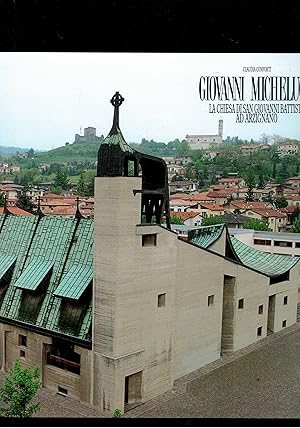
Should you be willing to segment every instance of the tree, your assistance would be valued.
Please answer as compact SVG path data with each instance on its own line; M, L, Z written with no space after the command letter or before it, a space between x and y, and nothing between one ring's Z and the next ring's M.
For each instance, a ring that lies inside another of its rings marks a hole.
M187 141L186 140L182 140L181 142L176 145L176 156L183 156L190 155L191 150L189 145Z
M296 233L300 233L300 216L298 216L294 221L292 227L292 232Z
M122 415L122 414L121 410L117 408L117 409L114 410L112 417L114 418L121 417Z
M245 199L247 202L255 200L254 199L254 197L253 190L255 186L255 176L253 172L251 171L250 171L245 181L248 188L247 195L246 193Z
M201 224L201 226L208 226L217 224L221 224L225 222L219 218L221 217L216 216L214 217L208 217L204 218Z
M264 189L266 185L265 178L264 179L264 174L262 172L259 174L259 178L258 187L260 189Z
M24 187L21 191L19 191L17 195L16 206L19 208L29 212L33 213L37 207L36 206L32 200L32 198L26 193L30 190L29 189L28 187Z
M274 200L272 194L272 192L270 191L267 196L266 201L267 202L272 205L274 204Z
M5 203L5 194L4 192L0 192L0 207L4 207Z
M184 224L184 220L181 218L174 215L171 215L170 218L170 223L173 224L182 225Z
M0 398L6 406L0 408L0 414L7 417L29 417L33 414L38 411L40 407L39 403L32 404L33 399L41 386L41 383L39 379L40 375L40 370L38 366L31 369L22 367L21 362L17 359L15 363L10 370L5 380L4 384L0 389Z
M34 156L34 150L31 148L27 153L28 157L31 158Z
M77 195L81 196L85 196L86 188L84 177L84 171L81 171L79 179L77 185Z
M274 203L277 208L284 208L288 206L288 202L286 198L283 195L282 197L274 199Z
M293 224L296 219L300 216L300 208L297 206L292 213L291 216L290 220L292 224Z
M51 186L50 191L50 192L54 194L61 195L63 191L61 186Z
M243 228L246 229L253 229L259 231L269 231L268 224L265 222L261 220L257 219L250 219L248 222L243 225Z
M54 181L54 187L60 187L64 190L66 190L70 187L70 183L68 177L66 173L60 170L56 172L56 173Z

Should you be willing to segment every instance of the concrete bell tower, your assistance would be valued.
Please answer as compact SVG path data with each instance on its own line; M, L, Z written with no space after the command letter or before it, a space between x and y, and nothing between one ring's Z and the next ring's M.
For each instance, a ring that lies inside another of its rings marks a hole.
M111 100L114 107L114 116L112 129L99 148L98 156L97 175L95 179L94 252L93 313L93 360L94 368L93 405L105 415L111 416L114 410L118 408L123 412L127 409L172 388L172 376L173 358L171 338L173 326L171 312L173 295L171 289L174 283L169 271L175 272L175 250L170 249L161 254L159 248L163 228L159 226L163 218L169 227L169 208L167 170L163 160L137 152L126 143L119 127L119 107L125 99L117 92ZM164 315L163 320L152 315L157 309L158 295L163 295L167 289L170 308L158 313ZM161 370L154 366L150 368L151 362L155 361L157 352L162 352L168 357ZM164 258L166 263L158 269L163 279L161 283L153 278L153 268ZM165 354L167 346L170 354ZM174 241L173 234L168 233Z

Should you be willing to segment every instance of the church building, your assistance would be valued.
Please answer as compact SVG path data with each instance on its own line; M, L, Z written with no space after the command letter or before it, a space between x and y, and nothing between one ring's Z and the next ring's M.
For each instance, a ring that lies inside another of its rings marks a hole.
M6 373L18 357L24 365L32 367L37 364L41 367L42 386L63 395L69 396L98 410L105 416L111 416L116 408L124 412L171 389L177 379L207 364L296 323L296 299L299 276L298 257L263 253L253 249L230 236L225 225L199 227L191 232L187 241L180 240L170 227L168 177L166 165L162 159L140 153L127 144L120 129L118 113L124 98L118 92L110 99L114 109L113 125L108 135L100 146L95 181L95 219L82 217L78 209L75 218L44 216L40 211L34 216L12 216L6 211L0 215L0 369Z

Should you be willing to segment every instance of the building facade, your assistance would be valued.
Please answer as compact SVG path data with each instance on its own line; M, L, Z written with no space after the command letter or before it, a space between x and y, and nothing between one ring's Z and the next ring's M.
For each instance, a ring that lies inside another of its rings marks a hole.
M212 135L186 135L186 140L189 144L192 150L199 149L205 150L209 149L213 146L217 145L218 146L222 144L223 136L223 120L221 119L218 123L218 134Z

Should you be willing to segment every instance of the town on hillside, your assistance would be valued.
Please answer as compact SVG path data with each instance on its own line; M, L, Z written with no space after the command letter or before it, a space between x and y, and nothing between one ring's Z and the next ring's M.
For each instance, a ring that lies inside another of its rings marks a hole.
M233 228L261 230L276 232L300 232L297 220L300 210L300 142L275 135L262 135L259 141L249 140L242 140L237 137L228 137L223 140L223 120L218 120L218 133L203 135L188 135L181 141L177 139L166 144L142 139L141 144L130 144L142 152L162 158L166 163L168 174L171 222L175 231L183 236L187 235L189 228L217 223L224 223ZM96 153L105 136L96 136L96 128L90 126L85 128L83 135L75 134L73 143L45 152L36 152L32 149L25 152L18 152L13 156L0 159L0 210L7 209L12 214L32 214L39 210L45 215L53 215L74 217L78 209L84 217L94 216L94 180L97 164Z

